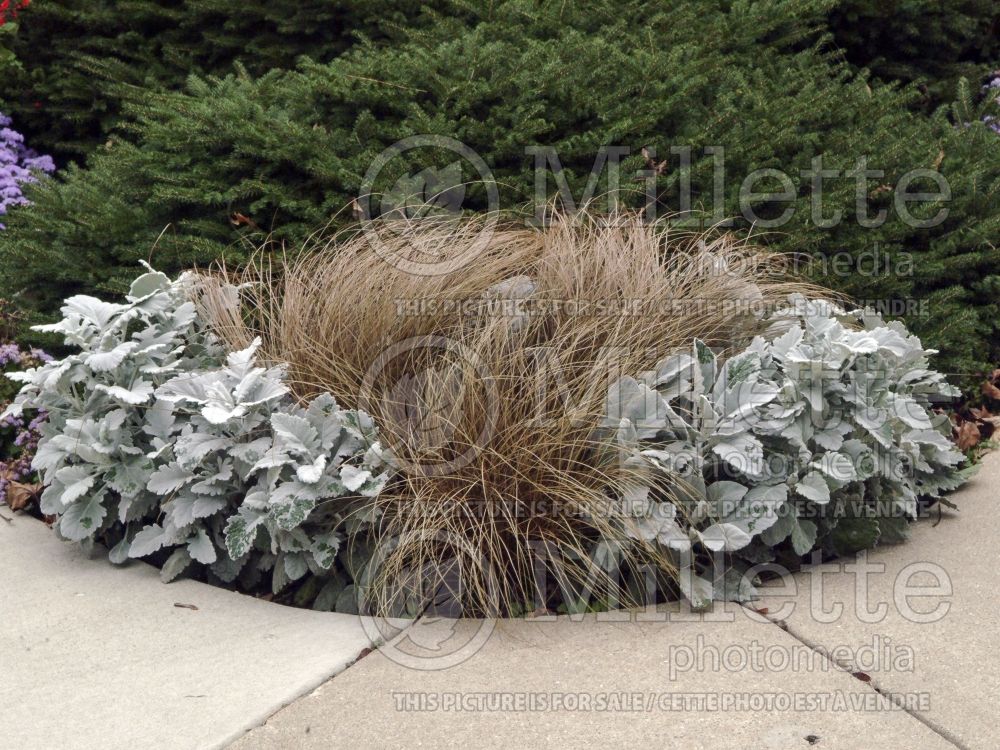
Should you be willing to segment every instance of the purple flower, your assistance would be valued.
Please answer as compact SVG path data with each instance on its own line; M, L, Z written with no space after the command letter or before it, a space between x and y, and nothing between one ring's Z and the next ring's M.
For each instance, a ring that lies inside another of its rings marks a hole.
M24 136L11 128L11 119L0 112L0 215L6 214L10 206L25 205L28 201L22 196L21 185L37 181L38 174L48 174L54 171L55 166L50 156L42 155L24 146ZM0 223L0 229L5 227Z
M1000 71L996 71L992 80L983 87L983 91L989 96L994 96L994 101L1000 105ZM989 116L982 118L991 129L1000 134L1000 118Z
M10 364L20 364L21 360L21 352L19 347L15 344L11 343L12 344L4 344L0 345L0 367Z
M47 419L47 412L39 411L31 417L10 415L0 419L0 471L0 504L5 503L10 482L36 482L37 478L32 468L31 463L37 449L42 427ZM3 370L38 366L52 357L40 349L22 350L15 344L0 344L0 378Z

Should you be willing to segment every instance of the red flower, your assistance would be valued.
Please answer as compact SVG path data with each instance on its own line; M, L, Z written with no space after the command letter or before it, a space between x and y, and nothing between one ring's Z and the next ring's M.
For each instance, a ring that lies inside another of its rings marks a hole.
M0 26L4 25L6 22L15 20L18 16L18 12L26 8L30 5L30 0L19 0L13 8L11 8L10 0L0 0Z

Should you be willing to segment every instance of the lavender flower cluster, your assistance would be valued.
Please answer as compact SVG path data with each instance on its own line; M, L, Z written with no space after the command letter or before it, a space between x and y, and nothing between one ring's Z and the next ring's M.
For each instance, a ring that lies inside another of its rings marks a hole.
M22 369L26 367L32 367L52 361L52 357L41 349L33 348L26 351L21 349L16 343L0 344L0 368L7 370L9 366L14 365L13 369Z
M55 165L51 157L46 155L41 155L25 146L23 135L11 128L11 119L0 112L0 216L6 213L11 206L27 204L21 189L22 184L36 181L39 174L47 174L54 171ZM4 224L0 224L0 229L4 228Z
M19 385L4 377L3 373L23 370L30 367L36 367L52 360L52 357L41 349L33 348L24 351L15 343L0 344L0 405L4 405L15 397L19 389ZM0 460L4 455L0 453Z
M983 89L987 96L992 96L997 103L1000 104L1000 71L997 71L994 77ZM1000 118L986 116L984 120L992 130L1000 134Z
M0 504L6 504L8 491L12 482L31 483L35 480L31 464L40 436L40 427L48 417L43 411L30 418L23 416L9 416L0 420ZM0 373L39 366L52 360L51 356L37 348L22 350L16 343L0 344Z
M31 465L40 437L40 428L47 418L47 414L40 412L32 419L26 423L23 417L10 416L0 421L0 433L5 433L5 437L13 434L12 444L17 454L3 459L0 463L0 504L7 504L7 493L11 482L29 483L33 478L34 472Z

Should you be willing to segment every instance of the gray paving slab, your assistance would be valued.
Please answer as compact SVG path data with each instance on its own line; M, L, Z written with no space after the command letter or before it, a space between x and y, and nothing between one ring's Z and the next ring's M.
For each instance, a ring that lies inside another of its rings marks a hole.
M793 635L824 648L847 667L868 673L877 687L890 692L926 694L928 700L916 709L919 716L963 747L991 750L1000 746L1000 501L1000 451L985 456L978 476L951 497L960 509L917 522L907 544L879 547L853 561L833 563L796 575L793 582L786 582L764 602L771 616L785 621Z
M391 644L338 675L370 642L372 631L356 618L291 609L188 581L163 586L154 569L138 563L121 570L57 540L42 524L22 516L0 526L0 701L0 747L168 747L272 748L325 747L498 747L543 742L584 747L645 743L700 748L993 748L998 709L997 544L996 489L1000 484L1000 455L991 455L975 482L954 497L962 512L918 524L909 544L875 551L862 561L797 575L785 596L772 589L761 605L789 631L736 607L698 618L678 611L500 622L434 620L410 629ZM823 614L839 603L845 610L833 620ZM903 586L932 585L915 596ZM851 676L850 671L865 672L870 684ZM816 651L823 647L841 667ZM887 611L864 615L884 603Z
M353 748L670 747L754 750L807 748L865 750L877 747L914 749L955 747L862 682L807 649L773 623L754 622L739 610L712 615L713 621L678 619L669 612L667 621L649 622L635 615L620 623L589 615L581 621L504 621L479 643L478 621L438 621L417 648L405 642L420 635L419 625L404 633L391 647L374 652L308 696L294 702L231 746L233 750L349 747ZM476 645L460 663L447 666L452 640ZM765 661L794 655L801 649L807 658L770 669ZM428 663L407 662L406 654L424 653ZM434 628L443 628L447 637L441 645Z
M162 584L155 569L140 562L114 569L100 553L89 559L74 545L59 541L43 523L20 515L10 523L0 523L0 747L21 749L88 748L206 748L223 746L283 706L316 687L353 661L370 642L357 618L284 607L192 581ZM175 603L194 606L198 609L175 607Z

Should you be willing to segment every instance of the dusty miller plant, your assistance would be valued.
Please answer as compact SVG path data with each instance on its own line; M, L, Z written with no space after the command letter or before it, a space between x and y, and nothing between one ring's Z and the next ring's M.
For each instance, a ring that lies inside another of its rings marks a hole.
M948 418L932 413L931 402L959 395L941 374L928 367L929 351L898 322L887 323L869 310L846 313L830 303L794 297L788 308L772 316L767 334L755 338L747 349L721 363L710 349L696 340L691 353L667 357L651 371L619 380L610 388L602 438L614 443L617 460L625 461L639 477L647 476L620 499L637 519L636 533L658 542L687 560L680 582L683 593L699 607L716 598L748 598L754 592L739 573L754 564L796 559L817 549L829 554L846 554L883 542L901 542L922 498L936 498L965 481L970 470L959 468L965 458L948 439ZM698 554L730 554L727 572L722 581L698 561ZM667 483L670 493L654 490Z
M306 575L330 576L344 534L343 527L362 497L377 494L389 476L372 421L365 413L340 409L332 397L323 394L306 405L297 405L286 387L282 368L256 366L257 341L244 351L227 353L200 321L191 294L195 278L187 275L174 281L152 269L134 281L124 303L115 304L80 295L65 300L62 321L37 329L60 334L80 352L9 376L24 385L7 413L43 408L48 414L33 464L47 485L41 497L41 512L58 517L56 528L60 536L89 545L96 540L109 544L113 563L152 555L163 563L162 577L169 581L195 564L220 580L251 589L267 573L275 594ZM324 606L331 606L343 581L336 577L337 586L325 588Z

